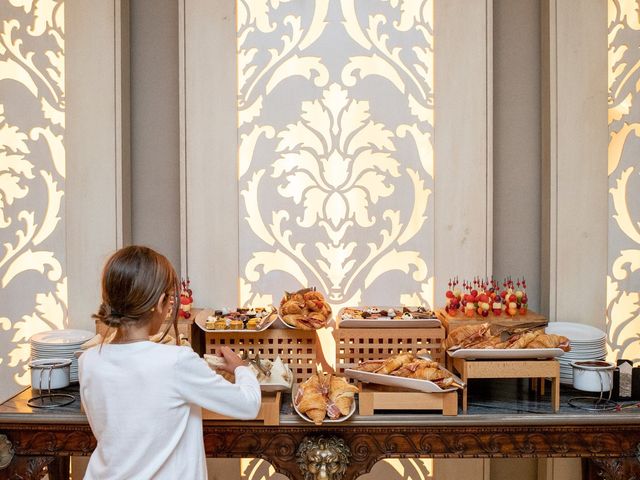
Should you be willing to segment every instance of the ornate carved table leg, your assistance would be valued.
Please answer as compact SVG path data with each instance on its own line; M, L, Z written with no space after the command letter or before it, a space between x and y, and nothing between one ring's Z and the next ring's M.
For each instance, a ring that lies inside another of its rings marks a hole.
M0 470L2 470L9 466L14 456L14 452L12 444L4 434L0 434Z
M305 437L299 446L296 455L296 459L302 473L304 480L342 480L347 470L351 457L351 452L343 439L336 437L327 437L320 436L316 437Z
M585 471L583 477L586 480L640 480L640 443L636 448L636 453L635 457L610 458L589 458L584 466Z
M63 457L55 457L54 461L49 465L49 480L69 480L70 476L70 457L67 456Z

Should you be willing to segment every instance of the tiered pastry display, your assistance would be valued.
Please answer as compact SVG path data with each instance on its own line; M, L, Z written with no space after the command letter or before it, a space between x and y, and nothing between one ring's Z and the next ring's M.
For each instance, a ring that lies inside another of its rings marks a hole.
M449 333L443 345L446 350L451 351L462 349L558 349L565 351L570 351L569 338L559 335L547 334L541 329L537 330L517 329L511 332L505 331L497 333L492 333L488 322L480 325L469 325L456 328Z
M190 280L187 278L186 280L182 280L181 284L180 301L180 305L179 316L188 320L191 316L191 309L193 302L193 296L192 291L190 287Z
M207 331L214 331L237 330L258 331L263 330L269 326L277 317L277 312L275 307L265 308L257 307L255 308L238 308L235 310L230 310L226 308L221 309L204 311L196 317L196 322ZM203 315L207 315L203 326L201 324Z
M245 357L249 364L249 366L255 374L263 391L270 391L289 390L293 382L293 374L290 368L278 357L273 361L261 358L257 354L250 358ZM235 376L220 369L220 366L224 364L224 359L216 355L205 354L204 357L211 369L217 372L230 382L235 383Z
M471 281L463 281L461 285L457 277L448 281L449 288L446 292L446 298L445 311L452 316L463 314L468 317L487 317L491 315L498 316L504 315L512 317L518 315L526 315L528 310L528 299L526 291L526 279L513 281L510 277L504 280L501 288L499 283L493 279L485 279L475 278Z
M360 362L359 366L352 370L347 370L346 375L351 376L350 371L364 372L400 378L427 381L432 383L441 389L458 388L464 387L449 371L443 368L436 362L418 357L411 353L402 353L383 359ZM373 383L382 380L372 376L366 378ZM413 388L410 383L403 384L399 382L395 386L405 386L408 388ZM394 382L384 382L384 384L390 385L394 385ZM352 375L356 378L363 379L361 375Z
M289 327L306 330L313 330L326 327L331 317L331 308L325 300L323 295L314 288L306 288L293 293L286 292L280 303L280 314L282 319Z
M321 424L325 421L340 421L351 415L355 411L354 398L358 391L357 387L349 383L342 377L320 373L312 376L298 386L293 401L295 409L303 418L308 419L317 425Z
M368 307L345 307L338 313L337 320L340 327L345 328L419 328L438 327L441 325L434 312L422 306L415 307L403 306L383 307L385 306L370 306Z

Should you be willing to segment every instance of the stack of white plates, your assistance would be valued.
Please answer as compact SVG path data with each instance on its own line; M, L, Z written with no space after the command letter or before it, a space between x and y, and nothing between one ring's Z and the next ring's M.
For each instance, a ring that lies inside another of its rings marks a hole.
M560 365L561 384L572 384L573 380L572 361L587 360L601 360L605 359L607 353L606 340L606 332L592 326L582 324L566 322L550 322L546 329L546 333L549 333L566 336L570 341L571 350L558 358Z
M88 340L96 335L92 332L83 330L67 329L65 330L55 330L39 333L34 335L30 338L31 352L31 360L37 360L55 358L64 358L72 361L70 369L70 382L78 382L78 361L75 355L76 351L80 350L80 346Z

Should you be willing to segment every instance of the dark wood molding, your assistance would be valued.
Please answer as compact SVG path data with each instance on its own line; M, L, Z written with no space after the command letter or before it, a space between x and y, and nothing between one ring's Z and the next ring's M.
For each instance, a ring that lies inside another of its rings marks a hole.
M328 428L306 426L223 425L205 422L204 427L205 450L208 457L255 457L264 459L271 463L277 471L292 479L300 478L300 471L296 459L296 451L304 437L317 435L336 436L343 439L352 452L345 479L352 479L369 472L375 463L384 458L432 457L445 458L508 457L593 457L590 469L604 479L631 478L633 465L638 464L636 457L640 443L640 425L576 425L556 426L534 425L510 426L385 426L345 425ZM70 425L2 424L0 430L11 442L16 453L14 464L23 464L26 457L49 458L48 462L41 461L42 467L51 463L51 457L66 457L70 455L89 455L97 445L88 425ZM37 478L32 475L14 478Z

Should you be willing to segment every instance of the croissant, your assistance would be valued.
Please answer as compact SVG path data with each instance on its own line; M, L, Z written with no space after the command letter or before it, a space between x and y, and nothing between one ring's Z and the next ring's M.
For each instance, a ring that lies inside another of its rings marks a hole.
M384 362L384 360L367 360L369 361L364 361L360 363L356 369L361 371L368 372L373 372L381 368Z
M454 346L463 344L463 342L472 340L475 338L481 338L489 329L489 323L485 323L480 325L467 325L456 328L450 332L444 343L444 348L448 349Z
M349 414L355 395L358 391L357 387L347 382L344 378L332 376L330 381L329 398L337 407L342 415L345 416Z
M388 374L398 369L411 362L415 359L414 355L410 353L405 353L401 354L395 355L386 359L380 369L376 370L375 373Z
M305 414L317 425L321 424L326 415L328 405L325 396L316 391L305 390L300 401L297 405L298 410L302 413Z
M297 327L298 321L305 317L301 314L290 314L286 315L283 315L282 318L284 322L291 326L296 327Z
M506 348L513 349L517 349L526 348L529 343L536 339L542 332L539 330L535 331L527 332L523 334L514 342Z
M570 351L569 343L569 339L563 336L552 334L541 334L526 346L529 348L561 348L566 351Z
M449 375L441 369L428 366L421 366L409 377L412 378L426 380L434 381L438 381L443 379L449 377Z
M474 349L490 349L497 348L496 346L501 343L501 339L500 335L495 335L486 340L484 340L474 345L473 346Z
M284 303L281 309L283 315L296 314L301 314L303 313L303 309L304 303L302 304L291 300Z

